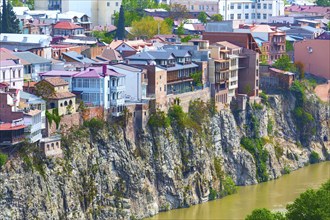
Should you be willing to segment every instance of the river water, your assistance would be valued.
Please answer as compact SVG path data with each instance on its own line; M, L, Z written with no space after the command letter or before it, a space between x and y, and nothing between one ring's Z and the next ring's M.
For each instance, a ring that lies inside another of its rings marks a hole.
M226 197L218 200L208 202L183 209L179 209L163 212L151 218L148 220L163 219L220 219L222 220L243 219L255 209L258 208L267 208L274 211L283 211L287 203L294 201L300 194L310 188L318 188L323 183L327 181L330 177L330 161L318 164L311 165L290 173L272 181L250 186L239 187L238 193Z

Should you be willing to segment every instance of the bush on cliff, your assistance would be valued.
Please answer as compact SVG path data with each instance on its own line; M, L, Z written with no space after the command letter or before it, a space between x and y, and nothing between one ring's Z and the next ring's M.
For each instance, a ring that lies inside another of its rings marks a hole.
M149 118L148 125L152 128L166 128L170 126L170 120L165 113L165 112L158 110L156 112L152 114Z
M0 169L4 164L5 166L6 161L7 163L8 156L6 154L0 153Z

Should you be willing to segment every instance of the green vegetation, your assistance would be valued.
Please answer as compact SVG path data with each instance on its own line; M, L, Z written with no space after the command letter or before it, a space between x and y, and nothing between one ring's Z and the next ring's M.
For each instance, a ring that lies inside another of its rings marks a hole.
M89 128L92 135L93 136L95 136L100 130L104 128L105 124L104 120L96 118L92 118L92 119L88 121L84 121L83 125L88 128Z
M143 17L142 19L138 20L132 22L132 28L131 32L133 37L145 37L149 39L158 34L171 34L172 32L172 27L169 26L167 22L155 20L153 17Z
M0 14L1 15L0 20L0 33L19 33L19 21L16 16L16 15L13 10L12 3L5 0L3 0L2 5L2 10Z
M117 27L115 38L119 40L123 40L125 37L125 20L124 11L124 7L121 5L120 9L118 22Z
M294 63L295 66L300 79L304 79L305 77L305 67L303 63L298 61Z
M202 81L202 72L200 71L193 73L190 75L194 81L194 84L197 86L203 86Z
M256 209L249 215L244 220L326 220L330 219L330 198L329 194L330 190L330 180L329 180L325 183L317 190L310 189L301 194L293 203L286 206L287 211L285 214L276 212L274 213L265 208L261 209Z
M330 1L328 0L316 0L315 2L317 6L319 6L330 7Z
M209 196L209 200L215 200L217 197L217 191L211 188L209 189L210 191Z
M198 16L198 20L202 23L204 24L207 23L207 14L204 12L200 12Z
M314 151L312 151L309 158L311 164L314 164L319 162L320 161L320 157L318 153Z
M274 122L272 119L268 119L267 130L268 136L272 135L273 132Z
M291 173L291 169L287 166L285 166L283 170L283 173L286 174L290 174Z
M277 159L278 159L283 156L283 154L284 152L282 147L278 146L278 144L275 144L274 148L275 152L275 155Z
M0 168L4 165L6 164L8 158L7 154L4 154L0 152Z
M263 148L264 142L262 139L258 138L253 139L245 137L244 136L241 140L241 145L248 151L252 154L255 159L257 168L257 178L258 182L264 182L268 180L268 176L266 164L269 154L267 150Z
M99 40L103 42L108 43L108 44L112 42L113 38L113 34L108 34L107 31L103 30L104 31L92 31L92 36L97 38Z
M267 94L265 92L261 92L259 95L262 101L262 103L266 105L267 106L269 106L269 102Z
M53 121L54 121L56 125L56 129L59 129L60 121L61 121L61 117L58 112L58 109L56 108L52 110L52 113L50 113L47 109L46 112L46 117L51 127Z
M211 16L211 20L216 22L221 21L223 20L223 16L220 14L215 14Z
M295 72L296 72L296 69L294 65L291 61L290 57L288 55L284 55L282 56L278 59L277 59L273 65L275 68L286 71Z
M252 107L254 108L252 109L258 110L262 110L263 108L264 107L260 104L255 102L256 103L253 103Z
M157 110L154 114L151 114L149 118L148 125L152 128L166 128L170 126L170 120L164 112L162 111Z
M306 92L304 91L308 90L308 88L305 81L299 81L295 80L291 88L291 93L295 96L296 100L295 104L295 108L293 111L296 127L300 134L300 140L303 144L307 142L309 138L310 137L316 133L315 120L313 116L309 111L310 104L309 103L306 96Z
M288 41L286 41L286 51L288 52L289 51L293 51L294 50L293 45L294 44Z

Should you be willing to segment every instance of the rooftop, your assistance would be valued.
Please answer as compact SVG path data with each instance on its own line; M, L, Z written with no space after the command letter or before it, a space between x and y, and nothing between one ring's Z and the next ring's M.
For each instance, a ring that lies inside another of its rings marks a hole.
M46 35L40 35L32 34L34 35L26 34L21 34L5 33L1 33L0 36L0 42L13 42L31 44L38 44L45 43L49 44L52 38L50 36Z
M12 123L0 123L0 131L16 130L24 129L26 127L25 125L21 125L13 126Z
M59 77L46 77L48 78L44 78L43 80L51 84L51 85L56 87L57 86L62 86L70 84L61 78Z
M84 28L71 22L64 21L60 21L62 22L59 22L54 25L54 29L63 29L70 30L76 29L80 29Z
M24 112L24 115L33 116L37 115L37 114L41 113L41 111L37 109L33 109L35 110L29 110L28 112Z
M14 52L13 55L14 55L21 59L26 61L31 64L40 64L51 63L51 61L42 57L39 56L31 52L27 51L25 52Z

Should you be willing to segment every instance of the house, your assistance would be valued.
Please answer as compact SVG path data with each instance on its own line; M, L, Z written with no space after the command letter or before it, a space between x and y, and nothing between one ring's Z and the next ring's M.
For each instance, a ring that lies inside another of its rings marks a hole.
M20 143L24 141L25 137L24 135L24 131L25 127L23 119L21 118L22 119L15 120L11 123L0 123L0 146L12 146Z
M51 70L51 61L49 60L34 54L35 53L30 52L26 51L28 52L14 52L13 55L14 55L20 59L26 61L27 64L24 65L24 70L25 78L32 79L36 81L39 79L39 73Z
M316 38L324 32L326 32L322 29L320 28L316 28L309 26L307 26L295 27L294 26L287 29L283 31L288 35L295 37L299 37L301 39L314 39Z
M95 59L101 62L109 62L109 64L113 64L123 62L123 58L119 52L113 49L107 48L105 49L104 49L100 55L97 55Z
M24 132L26 137L29 141L31 143L35 143L40 141L42 137L42 132L41 134L42 127L41 110L35 109L24 109L23 115L24 113L24 123L26 127L24 128Z
M66 52L63 52L62 54L62 58L60 58L66 62L76 62L81 63L85 65L86 64L97 64L98 62L88 58L83 55L78 53L74 51L70 51Z
M313 5L314 6L308 5L294 5L296 4L285 7L285 15L294 16L322 16L326 18L330 18L330 7L326 7Z
M282 89L286 90L290 89L290 88L292 84L295 79L295 74L291 72L281 70L267 66L262 68L261 67L260 78L260 88L265 91L268 91L276 89Z
M9 87L18 89L22 90L23 88L24 72L23 65L21 64L19 59L14 59L16 60L0 60L0 82L8 83Z
M41 149L42 149L45 156L46 157L61 157L63 156L63 152L61 148L61 136L59 135L55 135L53 136L52 136L41 139L40 146L41 144Z
M80 35L84 34L84 28L78 25L71 22L63 21L59 21L61 22L57 22L53 27L53 36L67 36L76 35Z
M125 64L115 64L107 67L111 69L118 73L125 75L125 84L126 88L125 93L125 97L126 101L141 102L142 100L147 98L147 88L148 82L147 75L147 71L144 69L132 66Z
M51 45L52 53L52 59L60 60L62 58L62 54L63 52L74 51L80 54L82 50L82 46L73 45L63 44L54 44L56 45Z
M294 61L303 63L304 65L305 72L330 80L330 64L329 60L330 54L330 39L315 39L313 40L308 40L298 41L294 43Z
M0 41L1 47L14 51L25 51L38 48L40 49L44 49L49 47L52 38L50 36L46 35L40 35L20 34L4 33L0 33Z
M41 129L45 129L46 127L46 117L45 113L46 109L46 101L43 99L35 95L24 91L20 91L20 107L22 107L26 109L35 110L39 110L41 114ZM29 113L28 111L27 113Z
M57 21L63 21L70 22L81 27L86 31L90 31L91 29L91 23L92 25L91 19L86 13L82 13L77 11L66 11L66 12L58 14L52 17L54 23Z
M147 48L152 47L152 43L143 41L143 40L126 41L120 40L115 40L110 43L109 48L113 49L120 53L124 58L128 56L130 56L142 51L143 49Z
M53 109L57 108L58 110L59 115L64 115L74 113L76 110L76 95L70 92L68 87L69 83L59 77L48 77L50 78L45 78L36 84L36 89L37 93L41 95L43 98L47 100L47 109Z

